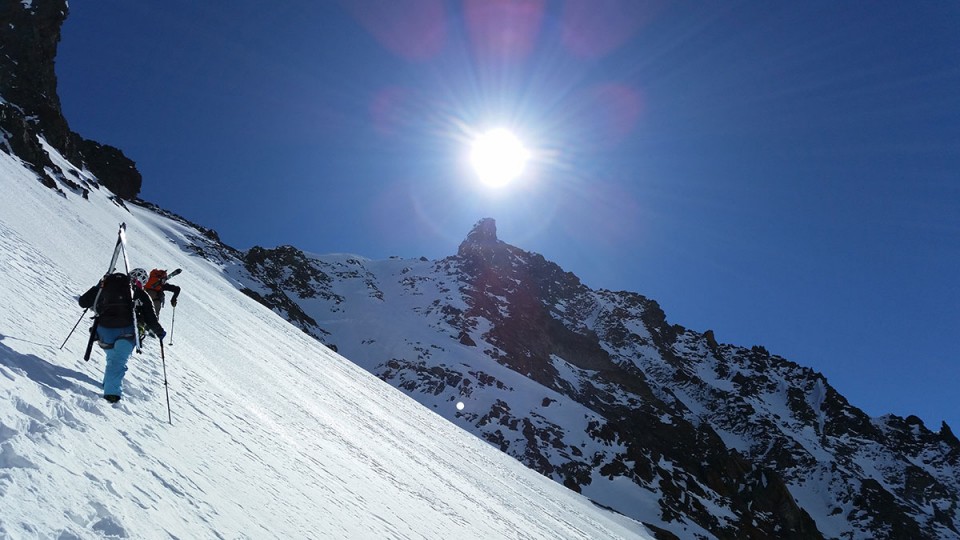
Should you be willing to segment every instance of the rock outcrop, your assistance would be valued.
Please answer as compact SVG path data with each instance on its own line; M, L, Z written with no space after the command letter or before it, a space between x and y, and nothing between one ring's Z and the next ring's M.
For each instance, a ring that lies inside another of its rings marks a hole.
M20 158L34 170L43 184L62 193L64 188L85 196L90 189L99 189L101 184L122 199L133 200L141 190L142 178L134 163L117 148L88 140L71 131L62 111L57 88L55 61L62 25L68 14L67 0L50 0L41 2L3 2L0 6L0 106L0 149ZM89 173L73 170L64 171L52 161L42 145L41 139L56 149L72 163L81 164Z

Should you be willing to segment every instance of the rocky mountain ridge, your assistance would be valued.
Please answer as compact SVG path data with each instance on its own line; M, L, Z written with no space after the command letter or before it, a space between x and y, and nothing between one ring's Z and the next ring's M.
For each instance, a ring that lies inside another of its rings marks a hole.
M251 296L427 406L441 409L460 399L469 405L451 419L542 473L621 512L684 538L684 530L715 538L957 538L960 446L946 423L935 433L914 417L871 418L852 405L819 374L755 346L750 348L718 343L710 330L700 333L669 323L657 303L636 293L589 289L575 276L540 256L499 241L494 220L485 218L469 233L455 255L438 261L395 259L375 262L358 257L309 255L287 245L273 250L254 248L245 254L241 280ZM656 499L657 512L640 511L634 506Z

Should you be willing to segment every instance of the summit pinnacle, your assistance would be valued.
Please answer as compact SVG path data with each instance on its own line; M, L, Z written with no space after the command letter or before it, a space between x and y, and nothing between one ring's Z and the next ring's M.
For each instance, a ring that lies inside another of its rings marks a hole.
M496 223L493 218L484 218L479 221L469 233L466 240L469 242L478 243L496 243L498 240L497 236Z
M458 249L458 255L463 256L467 256L473 254L481 254L490 250L502 242L497 239L496 226L496 221L492 218L483 218L478 222L468 234L466 238L460 245Z

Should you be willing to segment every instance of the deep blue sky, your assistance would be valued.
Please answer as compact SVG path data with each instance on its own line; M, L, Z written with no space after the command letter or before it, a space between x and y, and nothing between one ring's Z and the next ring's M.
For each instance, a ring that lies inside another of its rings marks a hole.
M960 2L636 2L632 0L524 1L186 1L71 0L57 59L60 95L70 126L86 137L122 148L144 175L143 197L216 231L237 248L291 244L311 253L350 252L374 258L451 255L477 219L494 217L501 239L554 261L592 287L639 292L660 302L670 321L700 331L714 329L719 342L766 346L771 352L822 372L852 403L870 414L917 414L935 431L944 419L960 433L960 87ZM536 155L523 179L506 191L492 192L478 184L464 162L471 133L504 124L517 131Z

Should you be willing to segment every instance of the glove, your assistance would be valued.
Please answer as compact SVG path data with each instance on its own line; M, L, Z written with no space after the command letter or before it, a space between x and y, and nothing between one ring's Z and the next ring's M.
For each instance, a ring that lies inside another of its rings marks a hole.
M170 302L170 303L172 307L176 307L177 303L177 299L176 298L172 298Z
M165 329L164 331L161 327L156 333L157 336L159 340L163 340L165 338L166 334Z

